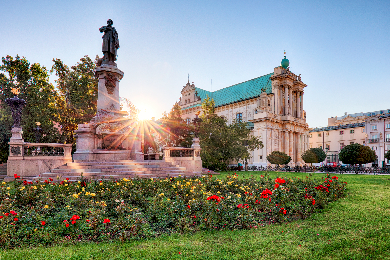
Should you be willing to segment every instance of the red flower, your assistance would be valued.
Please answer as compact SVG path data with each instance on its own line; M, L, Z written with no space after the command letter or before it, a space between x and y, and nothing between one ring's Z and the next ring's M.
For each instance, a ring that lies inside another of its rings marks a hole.
M45 221L41 221L41 225L43 226L47 223Z
M269 198L270 195L272 195L272 191L271 191L268 189L267 189L263 191L261 195L261 198Z
M283 214L286 214L288 212L285 210L283 210Z
M66 227L69 227L69 224L67 222Z
M4 216L0 216L0 219L4 218L2 217Z
M73 215L71 219L69 220L74 220L74 221L79 219L81 218L77 215Z
M104 219L103 223L110 223L110 220L108 219Z
M275 182L280 184L284 184L286 181L284 179L278 178L274 180L276 181Z
M186 206L190 209L191 208L190 205L188 205Z
M18 214L14 211L12 210L11 210L10 213L15 216Z
M239 208L249 208L249 205L247 204L240 204L236 206Z
M312 205L315 205L315 201L316 200L312 199Z
M280 185L277 183L276 183L274 187L274 189L277 189Z
M338 177L337 176L333 176L332 179L334 179L338 180Z
M89 223L91 221L88 219L85 221Z
M216 200L218 203L220 201L222 197L218 197L217 195L213 195L209 197L208 196L207 200Z
M21 177L16 174L14 174L14 178L17 179L18 179L20 178Z
M72 225L76 223L75 219L74 221L73 219L71 223Z
M3 215L8 216L9 216L9 213L6 213Z
M18 221L18 218L14 218L14 221Z

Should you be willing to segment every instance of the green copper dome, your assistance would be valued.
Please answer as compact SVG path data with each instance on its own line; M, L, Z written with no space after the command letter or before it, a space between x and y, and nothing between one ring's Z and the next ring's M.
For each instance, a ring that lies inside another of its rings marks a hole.
M281 66L285 69L289 66L289 61L286 57L285 55L284 58L281 62Z

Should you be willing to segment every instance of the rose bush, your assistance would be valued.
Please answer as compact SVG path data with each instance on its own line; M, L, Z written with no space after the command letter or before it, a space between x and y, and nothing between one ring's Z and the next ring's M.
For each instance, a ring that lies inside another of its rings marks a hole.
M104 241L108 239L124 240L145 238L176 232L192 232L200 230L246 229L255 228L269 224L305 218L318 209L324 208L326 204L343 196L347 185L336 177L328 177L318 180L293 178L289 179L278 178L274 180L264 175L259 179L252 178L239 180L235 174L224 179L220 179L210 176L198 178L128 179L105 181L88 180L82 179L77 182L70 182L66 179L56 182L52 179L43 181L29 182L19 178L9 183L2 182L0 189L0 245L4 248L11 248L24 245L49 245L55 243L86 241Z

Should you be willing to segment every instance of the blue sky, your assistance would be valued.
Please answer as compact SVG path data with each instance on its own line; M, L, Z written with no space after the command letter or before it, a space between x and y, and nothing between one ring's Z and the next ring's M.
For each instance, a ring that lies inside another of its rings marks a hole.
M366 112L390 108L390 73L386 67L389 63L390 29L390 1L285 1L221 1L215 0L199 1L51 1L2 1L2 29L0 45L0 56L24 56L32 63L38 63L50 69L53 58L59 58L70 66L76 64L85 54L93 58L97 55L102 56L101 50L102 36L98 29L105 24L108 18L112 19L118 32L121 47L118 51L118 67L125 73L120 85L120 95L129 99L142 110L148 109L153 116L160 117L163 111L169 111L174 103L179 100L181 88L187 83L187 73L197 87L213 91L273 72L273 68L279 65L285 49L290 63L290 71L302 75L302 81L307 84L304 97L304 109L307 113L307 121L310 127L326 126L328 117L341 116L346 112L351 113Z

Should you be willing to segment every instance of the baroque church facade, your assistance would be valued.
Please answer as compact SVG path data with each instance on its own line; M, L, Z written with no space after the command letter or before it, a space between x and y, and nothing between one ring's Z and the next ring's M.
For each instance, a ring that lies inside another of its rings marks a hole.
M289 165L294 166L304 165L300 155L309 148L309 130L306 120L305 112L303 109L303 96L306 85L301 81L301 76L293 73L289 70L289 61L285 56L281 63L281 66L274 68L274 72L212 92L196 87L188 82L182 89L179 104L182 110L182 118L188 122L191 122L201 110L201 103L208 96L214 100L215 104L215 111L218 115L226 118L228 123L233 123L235 120L247 122L249 126L252 130L252 134L258 137L262 142L265 147L252 152L250 161L248 161L249 165L264 166L270 165L266 158L272 151L281 151L289 155L292 159Z

